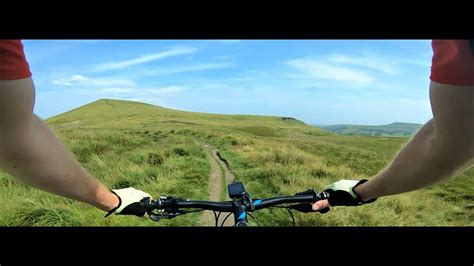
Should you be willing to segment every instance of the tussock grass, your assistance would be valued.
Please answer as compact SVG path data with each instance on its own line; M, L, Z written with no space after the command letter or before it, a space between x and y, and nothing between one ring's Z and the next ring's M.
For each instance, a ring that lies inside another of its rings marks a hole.
M309 126L297 120L279 117L224 115L184 112L133 102L110 100L101 100L63 114L46 121L87 170L111 188L135 187L143 190L155 197L162 195L171 195L204 200L208 199L209 159L199 143L208 143L218 147L220 154L228 162L238 181L243 181L248 192L255 198L294 194L310 188L320 191L329 183L342 179L354 179L369 178L385 167L409 139L362 136L341 136ZM379 199L374 203L353 208L337 207L324 215L319 213L303 214L295 213L297 224L303 226L462 226L474 226L474 168L445 183L424 190ZM200 212L156 223L146 218L115 216L103 219L104 212L87 205L47 193L28 186L0 171L0 225L9 226L167 226L198 225ZM291 219L285 209L271 209L257 212L254 216L265 226L291 226Z

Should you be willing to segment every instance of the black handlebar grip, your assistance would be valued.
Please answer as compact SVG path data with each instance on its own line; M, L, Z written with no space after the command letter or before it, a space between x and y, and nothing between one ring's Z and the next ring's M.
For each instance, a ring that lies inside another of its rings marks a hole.
M328 207L315 211L312 209L312 204L310 203L300 203L302 204L297 204L289 206L290 209L293 209L304 213L313 212L327 213L330 209L329 207Z
M140 201L139 203L142 208L147 210L150 209L151 205L151 199L150 197L146 197L141 200Z
M326 213L330 211L330 207L325 207L327 208L324 208L316 211L322 213L324 213L322 214Z
M304 213L313 212L327 213L330 209L329 207L328 207L315 211L312 208L312 204L310 203L300 203L302 204L297 204L289 206L290 209L293 209ZM325 199L328 199L330 195L329 194L328 192L322 192L318 194L312 189L308 189L308 190L294 194L297 195L313 195L313 198L317 201Z

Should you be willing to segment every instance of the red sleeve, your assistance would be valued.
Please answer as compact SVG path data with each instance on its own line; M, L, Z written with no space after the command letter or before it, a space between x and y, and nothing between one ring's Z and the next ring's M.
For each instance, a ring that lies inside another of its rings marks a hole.
M26 78L32 75L30 71L28 62L27 61L23 50L23 46L20 40L0 40L0 80L10 80Z
M439 83L455 85L474 85L474 40L433 40L432 43L433 52L434 52L431 69L431 80Z

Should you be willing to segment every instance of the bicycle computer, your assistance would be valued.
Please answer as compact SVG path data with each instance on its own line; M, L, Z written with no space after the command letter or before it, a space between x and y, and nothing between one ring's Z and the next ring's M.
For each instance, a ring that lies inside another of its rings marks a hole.
M245 191L244 185L240 182L236 182L228 185L228 193L230 198L239 198L243 196L246 192Z

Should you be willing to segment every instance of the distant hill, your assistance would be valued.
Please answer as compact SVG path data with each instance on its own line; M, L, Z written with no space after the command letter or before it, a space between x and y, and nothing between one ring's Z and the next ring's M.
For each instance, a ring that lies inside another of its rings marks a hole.
M421 128L422 124L410 123L403 123L398 122L385 125L372 126L364 125L340 125L320 126L316 126L318 127L338 134L351 135L362 135L379 136L402 137L409 137L413 135Z
M299 133L309 135L327 135L327 131L316 128L294 118L288 117L249 115L229 115L193 112L175 110L138 102L119 100L105 99L101 99L72 110L47 119L47 123L57 128L70 129L80 128L99 129L131 129L140 128L146 130L150 130L168 128L171 130L175 130L183 128L188 129L198 129L210 131L219 131L236 132L266 137L274 137L292 135Z

